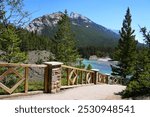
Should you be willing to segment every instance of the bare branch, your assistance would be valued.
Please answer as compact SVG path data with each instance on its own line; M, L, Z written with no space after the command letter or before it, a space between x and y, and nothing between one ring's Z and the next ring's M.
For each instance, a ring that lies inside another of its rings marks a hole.
M27 12L23 10L23 0L0 0L0 24L1 22L4 26L7 25L12 24L18 27L23 26L28 22L30 18L29 19L30 14Z

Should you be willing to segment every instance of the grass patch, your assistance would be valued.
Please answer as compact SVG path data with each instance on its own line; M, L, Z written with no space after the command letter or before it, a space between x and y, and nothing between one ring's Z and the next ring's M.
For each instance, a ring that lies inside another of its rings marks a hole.
M28 91L33 91L44 90L44 82L41 80L29 80L28 84L29 88L28 86ZM23 93L24 91L24 83L23 83L12 93ZM1 87L0 90L0 95L5 95L9 93L5 92Z
M31 91L44 90L44 82L39 80L40 81L29 81L29 89L27 90Z
M62 78L61 81L61 85L64 86L69 85L67 83L67 79L66 78Z

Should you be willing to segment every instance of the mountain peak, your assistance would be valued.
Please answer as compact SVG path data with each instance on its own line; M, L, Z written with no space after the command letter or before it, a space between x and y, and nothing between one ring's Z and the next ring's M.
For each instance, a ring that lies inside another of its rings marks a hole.
M104 40L108 40L109 43L108 46L113 44L118 41L117 40L115 40L119 38L118 34L117 34L110 30L106 28L101 25L99 25L94 22L88 18L82 15L77 13L71 12L71 14L69 16L71 24L71 27L75 35L75 38L81 43L78 43L78 46L83 46L85 42L89 46L100 46L98 45L104 42ZM55 13L44 15L35 19L29 23L29 25L25 28L29 31L32 32L36 32L37 34L47 36L53 38L54 35L57 28L58 21L60 21L62 17L60 16L64 13L60 12L55 12Z
M36 18L32 21L29 23L29 24L26 28L28 31L33 32L38 32L39 34L43 33L41 31L46 27L44 26L49 27L55 27L60 19L61 19L62 12L58 11L60 12L56 12L51 14L44 15L40 17Z
M90 19L82 15L77 13L71 12L70 14L70 18L75 19L81 19L87 22L92 22Z
M71 12L70 14L70 18L76 19L80 17L82 17L82 15L77 13Z
M56 12L51 14L43 15L46 17L56 18L61 17L61 16L63 13L59 11L60 12Z

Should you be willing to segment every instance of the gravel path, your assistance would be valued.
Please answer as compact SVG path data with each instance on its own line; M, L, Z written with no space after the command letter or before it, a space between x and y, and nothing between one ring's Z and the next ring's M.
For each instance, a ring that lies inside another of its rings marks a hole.
M12 100L17 100L15 99L20 100L120 100L121 98L121 96L120 95L116 95L116 93L118 93L125 89L125 86L117 85L110 85L105 84L101 85L92 85L79 87L67 89L61 91L61 92L54 94L40 94L27 96L23 96L10 98Z

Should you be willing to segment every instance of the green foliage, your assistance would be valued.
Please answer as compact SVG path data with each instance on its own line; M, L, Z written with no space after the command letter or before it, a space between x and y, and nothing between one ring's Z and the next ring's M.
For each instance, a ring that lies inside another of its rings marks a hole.
M10 88L13 87L16 83L16 81L17 83L19 79L16 78L14 74L10 74L6 76L1 82L1 83L6 84L4 85Z
M81 56L82 54L82 58L87 58L88 60L91 55L96 55L98 57L103 57L110 56L111 58L113 51L114 53L114 47L113 46L111 47L101 47L90 46L86 47L79 47L78 50L80 54Z
M35 81L37 80L30 80L29 83L29 91L35 91L40 90L44 90L44 82L39 80Z
M79 60L79 64L78 68L83 68L84 69L85 68L85 64L83 64L82 60Z
M92 46L97 47L101 47L105 48L110 47L115 47L117 44L117 40L118 42L119 37L118 35L110 31L104 30L106 31L102 30L105 28L98 25L87 23L84 24L84 22L77 19L78 20L74 20L72 21L76 23L77 24L79 25L73 25L73 24L71 25L72 29L73 30L75 34L75 38L77 41L77 47L88 47ZM88 25L89 25L89 27L85 27Z
M37 80L29 80L29 82L28 87L29 85L28 91L35 91L44 90L44 85L43 81ZM24 84L20 85L14 92L15 93L19 93L24 92ZM0 89L0 95L3 95L7 93L3 90L1 89Z
M25 31L27 30L22 29L18 29L18 33L19 31L18 35L22 42L21 43L20 47L22 51L26 51L27 53L27 51L36 50L43 50L52 51L53 47L52 40L46 37L38 35L36 33Z
M55 52L56 60L59 61L63 62L65 64L73 64L71 63L76 62L76 60L79 56L76 49L75 45L76 43L75 44L74 36L71 30L70 23L70 21L67 15L67 14L66 10L64 14L63 13L61 18L62 18L58 23L58 29L55 36Z
M134 30L132 30L131 25L131 20L132 22L130 11L130 9L128 8L126 13L125 18L123 21L123 27L122 27L120 32L118 33L120 33L120 37L119 41L118 46L115 51L114 58L115 61L118 61L118 64L116 66L112 66L112 71L113 71L112 75L115 75L120 76L124 78L128 77L126 76L131 76L135 73L136 57L136 44L137 42L135 40Z
M88 57L92 55L96 55L99 57L105 57L109 55L111 56L111 54L116 46L117 46L118 41L119 37L119 35L114 33L111 31L106 29L102 26L96 24L92 22L90 23L85 23L84 20L80 19L81 18L76 19L72 19L72 18L68 20L71 20L71 30L73 33L73 38L75 39L76 43L75 45L78 50L79 54L84 58L90 58ZM54 40L53 37L58 30L59 26L55 25L57 26L44 26L42 30L41 31L41 35L48 37L55 42L55 38ZM51 22L56 19L54 19L47 17L43 16L42 18L44 19L46 18ZM76 23L78 25L74 25L72 22ZM55 53L57 52L53 51L51 52ZM53 47L54 49L57 47ZM86 26L88 25L89 27ZM53 46L52 44L51 46Z
M27 13L26 15L27 12L24 12L23 9L23 1L21 0L16 0L12 2L13 1L5 0L1 0L0 7L0 49L5 52L0 57L0 58L2 61L9 62L17 63L18 62L24 62L26 59L26 54L23 52L21 52L20 47L21 41L17 34L16 29L15 27L19 26L23 24L23 20L25 16L26 17ZM10 25L11 24L13 25Z
M85 68L85 64L84 64L82 59L78 59L80 60L76 60L78 61L74 67L80 68L84 69Z
M14 27L9 25L10 26L6 26L8 27L4 29L2 34L0 36L0 40L1 50L4 51L3 55L0 56L1 60L9 63L13 63L24 62L26 59L26 55L23 51L22 53L19 47L21 42L22 41L18 38L18 34L17 36L16 31Z
M150 50L150 32L147 32L147 31L146 27L142 27L144 28L141 28L141 32L143 33L143 37L146 38L144 40L147 45L148 45L148 46Z
M87 69L87 70L91 70L92 68L91 64L88 64Z
M67 79L65 77L61 79L61 84L62 86L66 86L67 84Z
M147 42L147 48L144 48L138 52L138 57L136 65L136 71L132 78L130 82L127 86L126 90L124 92L124 97L133 97L146 95L144 96L150 96L150 50L149 46L150 40L150 36L145 29L145 27L143 31L143 27L141 30L143 34L143 35L145 38L146 44Z
M77 48L81 48L82 47L84 48L93 46L96 47L108 48L110 47L114 48L117 44L119 37L119 35L115 33L110 30L108 30L104 27L100 25L98 25L93 22L86 22L81 18L76 19L74 18L70 18L71 22L71 30L72 30L74 34L74 38L75 38L77 45L76 43ZM44 26L44 27L41 32L41 34L47 36L51 38L53 38L53 36L57 30L58 29L57 25L56 27L52 26ZM56 19L52 19L48 17L43 16L42 18L46 18L51 22ZM74 23L76 24L78 25L74 25Z
M12 1L8 0L0 0L0 50L4 51L3 52L0 56L0 60L6 62L10 63L14 63L25 62L26 58L26 53L21 51L20 48L21 41L19 37L18 36L17 32L16 27L18 27L24 24L23 20L26 16L28 13L23 11L23 4L22 0L16 0ZM5 78L1 80L2 83L9 87L12 87L18 80L15 76L14 74L10 74L6 76L5 77ZM0 67L0 73L3 73L4 68Z

